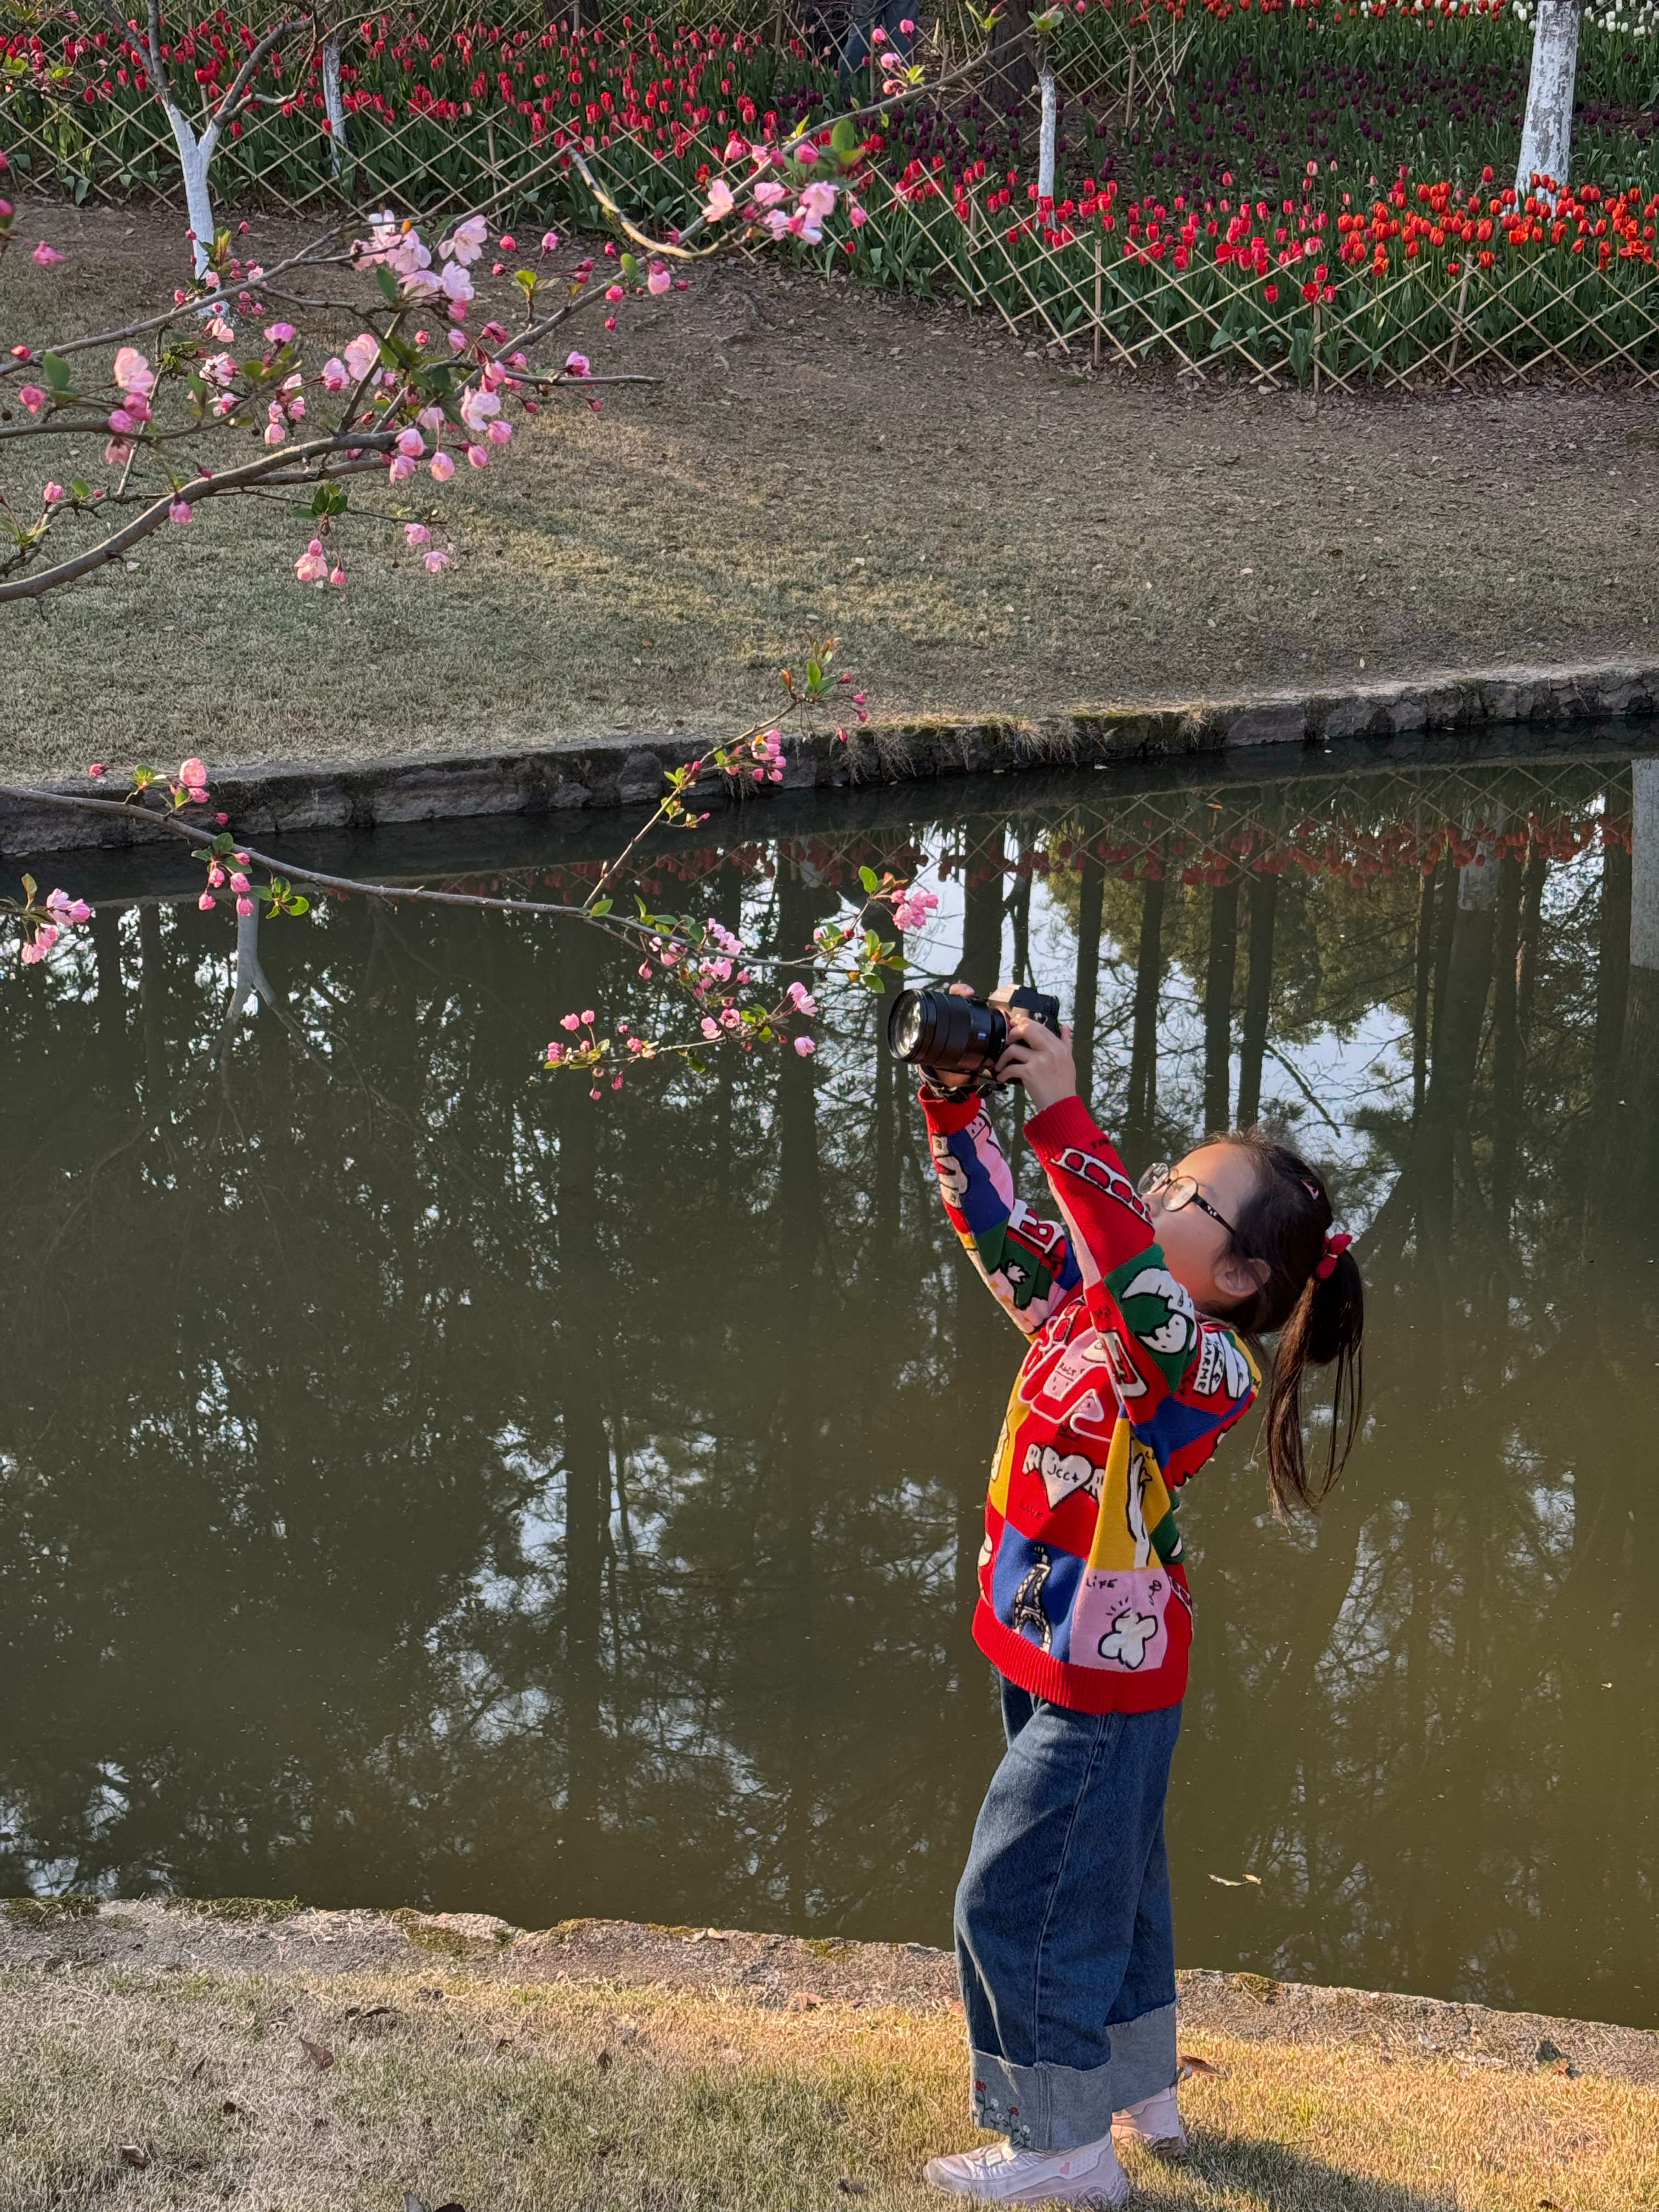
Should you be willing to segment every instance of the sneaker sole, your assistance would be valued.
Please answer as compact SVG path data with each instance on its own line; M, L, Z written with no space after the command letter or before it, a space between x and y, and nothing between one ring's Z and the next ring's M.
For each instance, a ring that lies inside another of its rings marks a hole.
M1003 2197L963 2187L952 2179L938 2179L924 2166L923 2179L934 2189L970 2203L984 2204L1037 2205L1056 2203L1092 2208L1092 2212L1116 2212L1129 2202L1133 2185L1116 2194L1103 2186L1061 2187L1036 2195Z

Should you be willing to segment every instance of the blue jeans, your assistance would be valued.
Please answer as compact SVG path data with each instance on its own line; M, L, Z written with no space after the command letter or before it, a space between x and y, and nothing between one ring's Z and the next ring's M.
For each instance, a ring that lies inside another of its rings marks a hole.
M1170 1768L1181 1722L1180 1705L1146 1713L1083 1714L1034 1697L1003 1680L1000 1690L1008 1747L980 1812L955 1905L956 1950L971 2051L973 2117L980 2126L1006 2133L1016 2148L1060 2153L1107 2136L1115 2112L1171 2086L1177 2075L1173 1934L1164 1814Z

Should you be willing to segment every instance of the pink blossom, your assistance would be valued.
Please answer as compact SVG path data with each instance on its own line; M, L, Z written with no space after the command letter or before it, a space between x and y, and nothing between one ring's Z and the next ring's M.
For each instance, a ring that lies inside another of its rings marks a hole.
M730 186L724 179L717 177L712 180L703 210L706 219L711 222L721 222L732 213L735 203Z
M264 336L269 342L276 345L284 344L293 340L297 334L295 325L286 321L279 320L266 327Z
M114 361L113 380L124 394L148 396L155 388L155 374L142 351L133 347L123 346L118 349Z
M818 158L818 149L810 140L798 146L794 150L797 161L804 167L812 167Z
M353 380L361 380L378 362L380 356L380 341L370 332L358 334L344 349L344 362Z
M131 451L130 445L117 436L108 441L104 450L104 458L106 464L112 465L118 465L125 460Z
M810 1037L803 1036L796 1037L793 1041L793 1048L798 1055L803 1058L811 1056L816 1050L815 1042Z
M540 253L544 257L557 250L560 241L559 234L555 230L550 229L543 234L540 243Z
M49 922L39 926L32 940L25 943L22 951L22 958L25 964L33 964L43 959L56 942L60 933L57 927Z
M774 179L769 179L754 185L754 198L762 207L769 209L777 207L787 197L787 189L782 183Z
M436 575L453 562L453 555L447 550L431 547L423 555L423 563L428 574Z
M404 482L415 473L416 465L414 459L406 454L399 453L392 457L389 465L389 479L394 483Z
M405 542L411 549L431 543L431 532L428 526L418 521L412 521L404 526Z
M235 902L236 912L240 916L251 915L254 910L254 902L250 896L239 896Z
M654 296L659 296L671 288L672 276L667 268L659 264L653 264L650 270L647 280L648 292Z
M465 265L475 262L483 252L489 234L488 223L483 216L472 216L458 226L451 239L441 243L439 249L441 257L447 259L451 258Z
M420 430L411 426L400 432L396 441L396 449L400 454L416 459L425 455L425 443Z
M88 775L95 778L103 776L109 773L107 764L100 762L95 762L88 765L87 771Z
M181 762L178 774L179 782L186 786L204 785L208 777L204 762L198 757L191 757Z
M702 1032L705 1037L712 1040L718 1039L720 1033L719 1023L711 1017L703 1017L701 1024Z
M500 414L501 404L498 396L492 391L476 386L468 389L460 401L460 415L468 429L477 434L482 433L489 419Z
M596 1019L596 1014L595 1010L589 1008L582 1012L580 1018L582 1023L591 1026Z
M561 1018L560 1026L568 1031L575 1031L580 1025L580 1017L573 1012Z
M787 995L797 1012L809 1018L817 1013L817 1003L807 987L797 980L790 984Z
M47 394L42 388L32 384L27 384L19 388L18 397L21 404L31 414L38 412L46 399Z
M440 483L446 483L454 475L455 464L452 456L447 453L440 452L434 454L429 465L431 476Z
M848 212L850 220L855 228L861 228L868 220L867 212L860 204L854 203L849 205Z
M722 1010L720 1018L721 1026L729 1030L736 1029L741 1025L741 1016L736 1008L728 1006Z
M337 561L334 566L330 569L327 580L330 585L337 589L343 588L347 580L343 564Z
M33 252L32 258L38 266L44 268L51 266L62 260L63 255L43 240L38 243Z
M488 424L485 434L490 443L500 446L510 441L514 434L513 425L502 420L495 420Z
M304 554L295 562L295 575L301 582L322 585L327 578L327 564L320 539L313 538Z
M198 900L198 909L204 911L211 910L216 907L216 902L210 891L204 890Z
M648 980L653 973L651 963L647 961L641 963L638 971L640 976Z
M606 288L605 295L605 299L612 303L621 301L625 296L623 287L618 284L611 284Z
M231 889L240 896L246 894L250 889L248 878L240 871L232 871L229 879Z
M68 496L64 487L53 480L43 487L43 500L47 506L61 502Z
M334 392L343 390L352 380L343 362L336 356L325 362L320 374L322 384L328 392Z
M503 234L498 240L500 250L510 253L516 250L515 240L510 234Z
M169 509L170 520L179 525L189 524L192 518L192 509L189 502L181 497L172 501Z
M466 334L462 329L452 327L447 333L448 343L453 350L458 351L463 349L466 343Z
M124 409L118 409L111 411L106 419L107 426L112 432L120 435L131 434L140 428L140 420Z
M441 280L442 291L453 306L464 306L476 296L473 283L465 267L457 262L451 262L444 270Z
M486 447L477 444L469 444L465 450L465 458L471 466L481 470L488 466L489 456Z
M574 349L568 355L565 365L566 373L574 378L586 378L591 373L590 363L587 356Z

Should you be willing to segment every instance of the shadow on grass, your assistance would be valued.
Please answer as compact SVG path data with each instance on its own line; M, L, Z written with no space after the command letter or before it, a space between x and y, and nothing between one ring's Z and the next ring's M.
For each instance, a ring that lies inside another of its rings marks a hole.
M1231 2204L1248 2198L1279 2212L1451 2212L1460 2201L1453 2187L1406 2187L1352 2171L1291 2146L1202 2130L1191 2135L1191 2157L1181 2166L1163 2166L1146 2156L1134 2160L1135 2202L1151 2212L1188 2212L1194 2206Z

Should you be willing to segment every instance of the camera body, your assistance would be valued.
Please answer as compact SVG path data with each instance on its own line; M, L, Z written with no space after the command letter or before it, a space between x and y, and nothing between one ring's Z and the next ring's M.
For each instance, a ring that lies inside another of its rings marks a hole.
M1021 986L990 1002L941 989L903 992L895 1000L888 1020L887 1042L895 1060L916 1066L933 1078L982 1091L1001 1087L994 1069L1010 1039L1006 1011L1018 1008L1059 1036L1060 1032L1060 1002L1053 996Z

